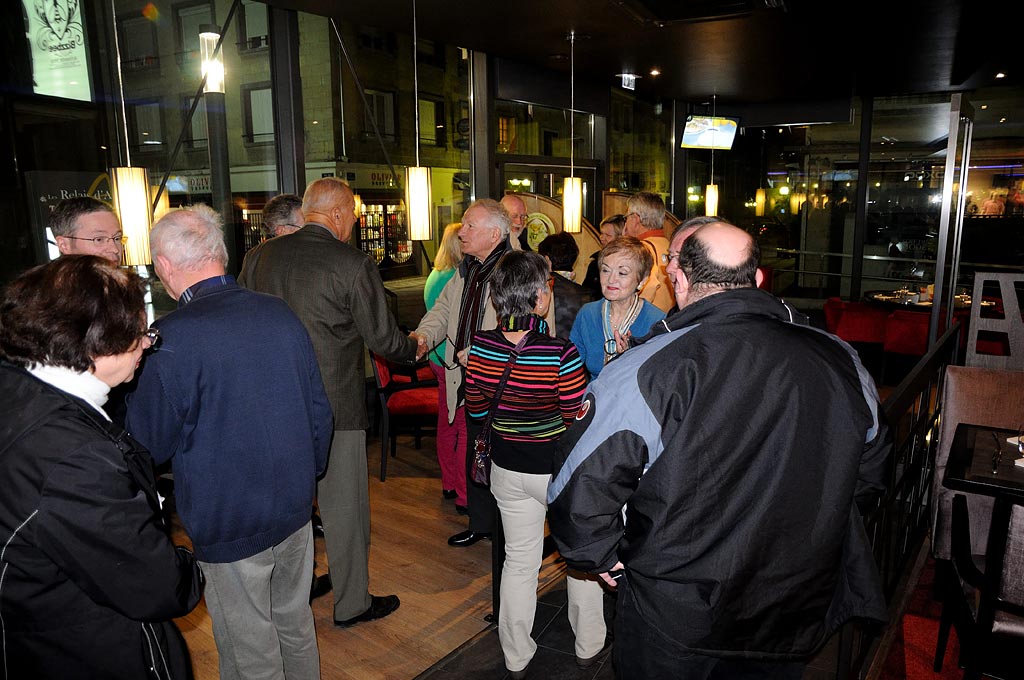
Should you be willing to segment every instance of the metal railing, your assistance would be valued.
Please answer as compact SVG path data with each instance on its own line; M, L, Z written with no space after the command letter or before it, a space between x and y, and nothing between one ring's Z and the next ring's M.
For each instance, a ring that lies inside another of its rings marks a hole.
M865 519L865 527L871 542L890 610L890 626L899 625L901 610L900 587L915 587L907 578L930 528L930 507L939 418L942 410L941 397L946 365L958 363L961 327L957 321L915 366L882 404L883 413L892 431L893 449L887 472L887 492ZM880 644L883 638L874 631L852 622L841 631L835 678L843 680L863 677L888 649Z

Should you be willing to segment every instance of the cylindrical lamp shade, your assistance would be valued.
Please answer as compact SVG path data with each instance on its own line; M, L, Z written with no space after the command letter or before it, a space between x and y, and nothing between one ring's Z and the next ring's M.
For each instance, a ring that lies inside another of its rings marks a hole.
M708 216L717 216L718 204L718 187L714 184L710 184L706 186L705 200L706 214Z
M363 202L359 193L353 194L354 208L354 213L357 219L361 217L363 213Z
M430 168L414 166L407 167L405 172L406 188L405 187L408 231L410 240L426 241L432 239L431 222L432 203L431 198L431 175Z
M766 191L762 188L758 188L755 197L755 215L759 217L764 216L766 203Z
M806 200L806 194L799 192L792 192L789 197L790 209L790 213L795 214L799 212L803 204Z
M565 177L563 191L563 230L570 233L580 233L582 229L582 216L583 200L582 179L578 177Z
M109 170L113 206L121 224L123 234L128 238L124 250L125 264L134 266L151 264L149 233L152 223L152 210L147 170L140 167L116 167Z
M217 43L220 38L220 30L217 26L209 25L202 25L200 31L200 43L201 73L207 77L204 87L204 93L225 93L224 80L225 74L222 49L214 58L214 53Z

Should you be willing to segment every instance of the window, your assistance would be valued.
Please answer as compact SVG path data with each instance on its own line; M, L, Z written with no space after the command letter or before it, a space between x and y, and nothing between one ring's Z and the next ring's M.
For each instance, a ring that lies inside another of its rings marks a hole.
M190 148L195 149L205 149L208 145L208 141L207 118L205 108L205 101L201 96L198 103L189 127L189 135L187 141ZM184 121L190 109L192 102L192 96L186 96L182 98L182 120Z
M397 52L397 41L394 34L369 26L358 26L358 42L360 46L365 49L370 49L387 53L394 56Z
M210 4L205 2L200 4L182 5L177 6L174 11L177 31L178 51L180 57L199 59L199 39L200 27L205 24L214 24L213 12Z
M273 143L274 137L272 91L269 83L261 83L242 86L242 103L244 114L244 137L247 142L254 143Z
M442 147L446 146L447 140L444 101L419 99L419 139L421 143Z
M371 90L365 90L368 106L365 114L364 135L375 138L374 121L382 138L389 141L394 141L396 137L394 93Z
M437 67L443 70L445 67L445 48L443 43L435 43L434 41L417 38L417 61L422 64L425 64Z
M133 148L141 151L162 149L165 142L159 101L130 104L129 117Z
M498 148L501 153L510 153L514 151L513 147L515 138L515 118L500 116L498 119Z
M122 65L125 71L137 71L157 67L159 63L159 54L155 24L143 16L123 18L119 23L119 36Z
M268 47L269 41L268 9L265 4L251 0L243 0L239 8L241 14L238 18L239 50L243 52Z

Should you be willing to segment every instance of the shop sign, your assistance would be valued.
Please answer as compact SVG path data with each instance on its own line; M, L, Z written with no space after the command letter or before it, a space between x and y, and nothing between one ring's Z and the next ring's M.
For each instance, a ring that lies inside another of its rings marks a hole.
M92 96L86 43L79 0L21 0L26 20L26 31L31 50L34 93L92 102Z

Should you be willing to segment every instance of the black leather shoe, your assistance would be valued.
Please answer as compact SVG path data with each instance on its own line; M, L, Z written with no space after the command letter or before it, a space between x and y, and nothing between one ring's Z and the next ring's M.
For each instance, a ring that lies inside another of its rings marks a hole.
M593 656L585 659L577 656L575 660L578 668L582 669L586 669L591 667L603 659L607 655L611 648L611 642L606 642L605 646L596 654Z
M371 621L385 617L399 608L400 602L399 598L395 595L387 595L385 596L371 596L371 604L369 608L360 615L344 620L334 620L334 625L345 628L350 627L363 622Z
M454 499L458 496L456 490L452 489L443 489L442 494L443 498L449 500Z
M332 590L332 584L329 573L319 576L314 575L312 582L310 594L310 604L313 600L325 595Z
M476 543L481 540L486 539L491 540L492 534L488 532L475 532L471 530L467 530L451 536L448 540L448 545L455 547L468 547Z
M527 676L528 666L518 671L509 671L508 678L511 680L524 680Z
M455 507L457 514L465 516L469 516L469 511L467 506L460 505L456 504Z

